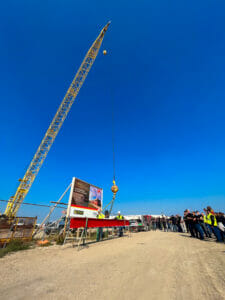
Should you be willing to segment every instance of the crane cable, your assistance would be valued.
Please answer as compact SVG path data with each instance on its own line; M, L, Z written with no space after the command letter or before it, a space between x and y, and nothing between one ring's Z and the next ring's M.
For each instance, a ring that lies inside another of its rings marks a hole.
M111 189L112 193L113 191L113 195L112 199L109 204L111 203L111 205L109 211L109 216L110 216L116 196L116 195L118 191L118 186L116 184L115 180L116 174L115 169L116 171L115 156L115 124L114 107L114 96L112 92L111 96L112 94L112 146L113 164L113 185Z
M112 89L111 92L111 101L112 119L112 146L113 170L113 184L111 188L112 193L113 191L113 195L112 199L103 210L103 211L107 211L105 209L111 204L109 211L109 216L110 216L112 209L116 196L116 194L118 191L119 190L117 185L116 184L115 180L116 174L115 154L115 124L114 107L114 95ZM105 51L104 49L103 54L106 55L107 53L106 49Z
M115 186L115 168L116 170L115 165L115 121L114 117L115 119L114 112L114 95L112 94L112 121L112 147L113 163L113 183Z

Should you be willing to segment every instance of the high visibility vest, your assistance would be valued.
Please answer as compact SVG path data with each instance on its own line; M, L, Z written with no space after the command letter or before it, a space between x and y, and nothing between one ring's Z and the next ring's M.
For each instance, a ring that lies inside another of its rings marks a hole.
M207 223L207 219L205 215L204 214L203 219L204 223Z
M206 218L207 224L212 225L211 216L213 214L210 213L208 214L207 214Z
M116 218L119 220L123 220L123 216L122 215L118 215Z
M215 215L214 218L214 226L217 226L217 220Z
M211 213L210 212L207 216L208 224L215 226L217 226L217 223L216 216ZM214 220L212 225L211 216L213 216L213 220Z
M105 215L101 213L96 217L99 219L104 219L105 217Z

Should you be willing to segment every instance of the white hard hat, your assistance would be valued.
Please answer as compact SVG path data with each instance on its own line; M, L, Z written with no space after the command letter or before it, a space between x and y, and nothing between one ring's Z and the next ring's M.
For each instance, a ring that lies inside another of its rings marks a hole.
M118 214L120 214L120 211L118 211Z

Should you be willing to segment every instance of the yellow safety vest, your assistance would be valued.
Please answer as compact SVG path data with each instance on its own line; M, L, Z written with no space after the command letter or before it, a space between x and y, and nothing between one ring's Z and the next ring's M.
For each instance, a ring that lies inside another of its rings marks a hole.
M210 212L208 215L207 213L206 220L207 224L212 225L211 216L212 215Z
M99 219L104 219L105 217L105 215L101 213L96 217Z
M211 225L216 226L217 226L217 222L216 217L217 216L213 215L214 219L214 224Z
M123 216L122 215L118 215L116 218L119 220L122 220L123 218Z
M203 219L204 223L208 223L207 220L206 216L204 214Z
M217 221L215 216L211 213L210 212L207 216L207 220L209 225L217 226ZM214 222L213 223L215 224L212 224L211 218L212 214L214 218Z

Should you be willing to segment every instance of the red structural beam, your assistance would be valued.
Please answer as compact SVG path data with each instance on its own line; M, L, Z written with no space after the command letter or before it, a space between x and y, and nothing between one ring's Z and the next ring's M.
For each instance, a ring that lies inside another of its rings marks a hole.
M71 218L70 223L70 228L78 228L85 227L89 228L106 227L116 227L129 226L129 221L127 220L106 219L100 219L88 218L90 219L82 218ZM86 223L87 220L87 225Z

